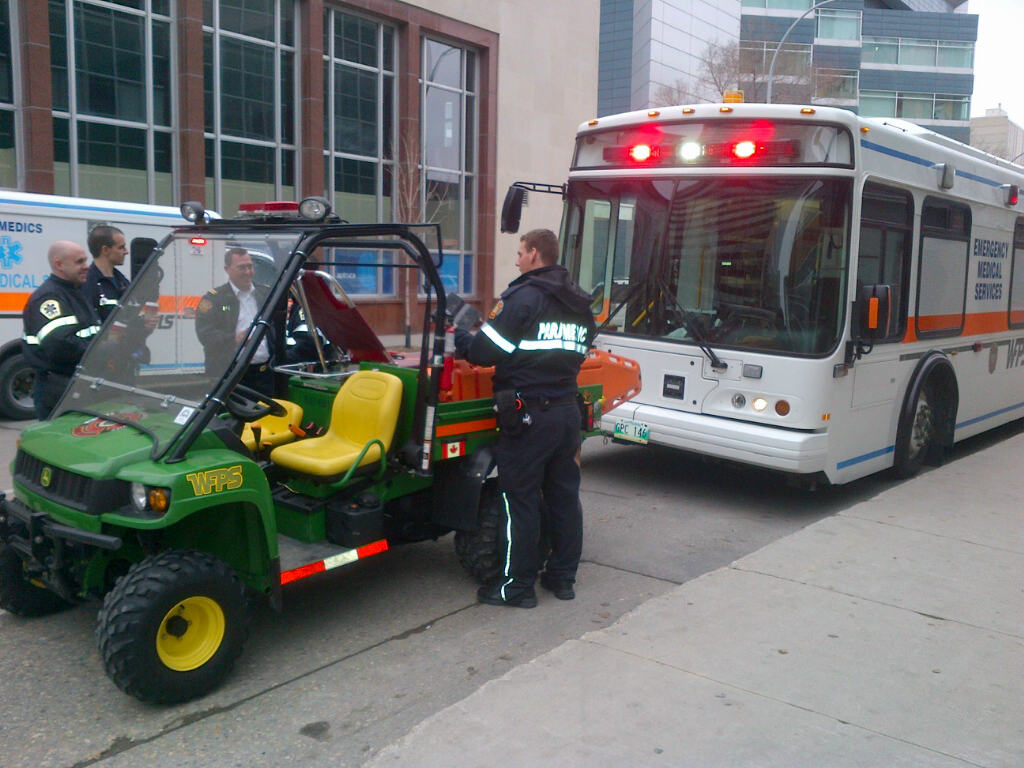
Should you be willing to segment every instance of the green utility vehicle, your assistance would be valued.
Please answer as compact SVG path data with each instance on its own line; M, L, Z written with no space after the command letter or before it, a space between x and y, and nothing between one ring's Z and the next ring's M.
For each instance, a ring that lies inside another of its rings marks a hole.
M253 211L244 219L206 221L200 205L182 206L192 224L175 230L150 256L90 347L52 417L23 431L13 468L14 496L0 499L0 608L21 616L36 616L82 600L102 600L95 634L107 673L122 690L144 701L182 702L210 691L228 674L247 637L250 606L257 597L280 609L287 583L410 543L456 532L456 550L465 568L480 580L496 573L502 544L491 448L497 437L488 372L446 356L447 300L438 269L442 256L427 249L419 226L392 224L354 225L337 221L324 200L311 197L300 204ZM426 299L422 351L408 361L389 354L334 277L341 270L368 268L416 270ZM588 361L581 376L581 429L591 435L602 411L638 390L636 364L607 357ZM257 308L251 324L237 323L223 294L227 251L242 248L255 265ZM271 398L240 384L265 344L274 352L277 398ZM210 342L212 326L241 331L236 342Z

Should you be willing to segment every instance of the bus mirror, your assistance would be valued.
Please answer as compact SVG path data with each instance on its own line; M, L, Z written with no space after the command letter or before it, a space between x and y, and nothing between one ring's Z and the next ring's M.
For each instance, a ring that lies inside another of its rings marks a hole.
M501 233L516 233L519 229L522 211L526 196L526 190L521 187L513 185L509 187L502 206L501 217Z
M860 290L859 304L860 308L859 316L861 337L872 340L886 338L890 332L889 328L891 311L891 293L889 285L877 285L863 286Z
M132 240L130 248L130 274L133 279L137 275L149 257L156 248L158 244L155 239L143 237L139 237Z

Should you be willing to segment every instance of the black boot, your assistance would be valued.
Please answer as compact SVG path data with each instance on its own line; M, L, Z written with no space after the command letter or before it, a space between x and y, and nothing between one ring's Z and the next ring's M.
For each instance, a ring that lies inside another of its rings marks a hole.
M506 586L503 593L503 583L499 582L492 585L485 585L478 589L478 600L484 604L525 608L534 608L537 604L536 594L532 586L525 588L512 585Z
M564 600L572 600L575 596L573 585L574 581L570 579L556 577L543 572L540 577L540 582L541 586L554 594L557 599Z

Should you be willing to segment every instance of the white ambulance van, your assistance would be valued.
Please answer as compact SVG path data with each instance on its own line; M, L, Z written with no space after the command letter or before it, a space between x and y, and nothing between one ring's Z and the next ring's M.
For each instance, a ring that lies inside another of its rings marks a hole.
M30 393L35 374L26 364L20 347L23 333L22 311L31 293L40 286L50 273L47 257L47 249L55 240L71 240L87 248L87 234L96 224L111 224L123 231L130 248L132 263L138 265L173 226L186 224L179 209L172 207L34 194L0 190L0 417L23 419L35 417ZM121 270L131 278L128 260Z

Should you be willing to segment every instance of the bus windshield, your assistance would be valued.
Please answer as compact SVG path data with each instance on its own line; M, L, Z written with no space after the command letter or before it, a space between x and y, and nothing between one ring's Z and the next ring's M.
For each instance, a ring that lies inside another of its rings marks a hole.
M592 309L599 322L607 321L604 332L737 349L752 348L775 353L822 356L834 349L841 335L847 268L851 181L832 178L728 176L712 178L570 181L564 227L563 260L576 280L593 298Z

